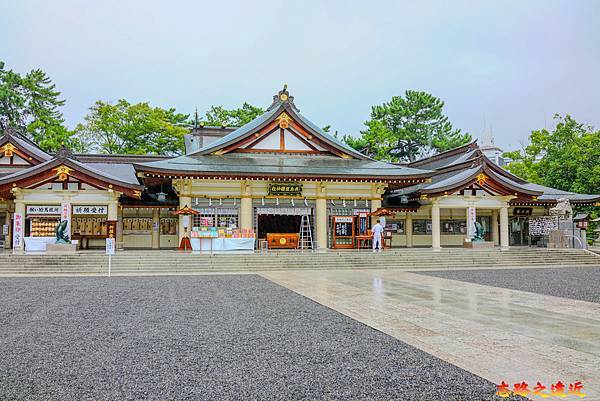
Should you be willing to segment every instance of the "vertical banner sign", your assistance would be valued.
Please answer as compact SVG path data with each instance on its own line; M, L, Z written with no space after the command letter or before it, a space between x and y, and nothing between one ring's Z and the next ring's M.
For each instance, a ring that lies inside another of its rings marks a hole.
M114 255L115 253L115 248L116 242L115 238L106 238L106 254L109 255Z
M116 239L111 237L107 238L106 239L106 253L108 256L108 277L112 276L111 275L111 267L112 257L115 253L116 243Z
M68 203L62 203L61 206L61 222L63 221L67 221L66 232L66 234L67 232L70 240L71 238L71 205Z
M467 236L468 238L472 238L475 236L476 208L474 207L470 207L468 208L467 219Z
M13 240L13 249L22 247L23 245L24 224L23 213L14 213Z

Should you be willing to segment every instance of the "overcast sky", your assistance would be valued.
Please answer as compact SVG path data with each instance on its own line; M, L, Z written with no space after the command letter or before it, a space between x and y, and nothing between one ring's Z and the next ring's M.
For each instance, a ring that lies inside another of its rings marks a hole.
M19 73L39 67L49 74L67 101L63 111L70 127L81 121L90 105L98 99L114 101L122 97L132 102L147 101L154 105L174 107L181 112L205 111L210 105L238 106L244 101L265 107L285 82L302 113L321 126L330 124L341 133L359 134L372 106L410 89L429 91L446 102L446 112L453 124L481 139L492 130L497 144L505 148L519 147L531 130L551 126L554 113L570 113L577 119L600 128L600 0L404 1L132 1L0 0L0 59Z

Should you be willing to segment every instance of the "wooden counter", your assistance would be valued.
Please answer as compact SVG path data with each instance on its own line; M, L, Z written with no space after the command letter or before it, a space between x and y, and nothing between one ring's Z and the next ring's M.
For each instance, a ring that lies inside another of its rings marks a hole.
M269 249L296 249L298 246L299 234L291 233L267 233L266 235Z

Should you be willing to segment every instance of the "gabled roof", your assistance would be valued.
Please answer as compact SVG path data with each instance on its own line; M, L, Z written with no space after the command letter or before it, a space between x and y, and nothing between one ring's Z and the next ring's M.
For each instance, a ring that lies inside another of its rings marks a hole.
M12 144L17 149L17 153L22 153L25 157L23 158L32 164L36 164L51 159L50 155L39 148L36 144L18 134L14 129L10 128L5 130L0 140L0 147L4 147L8 143Z
M298 108L294 105L294 97L289 95L286 87L275 96L272 104L265 113L220 139L188 155L200 155L217 154L225 148L247 138L274 121L279 116L285 111L291 118L299 123L305 129L317 138L351 158L363 160L369 160L370 158L354 149L325 132L300 113Z
M135 168L147 176L168 177L229 177L274 179L285 178L359 180L394 182L399 183L426 181L431 174L429 171L376 161L353 149L322 130L305 117L300 114L285 86L274 98L273 102L265 113L222 138L197 151L167 160L135 164ZM300 133L300 140L313 150L287 150L284 146L275 151L268 148L259 149L252 146L278 130L283 137L288 129L293 129L292 134Z
M38 183L47 181L53 177L59 177L62 173L99 188L108 189L113 189L126 195L134 197L139 197L144 187L139 184L135 175L128 177L114 175L102 169L103 166L93 166L76 160L73 155L63 148L52 158L42 163L2 177L0 179L0 194L9 194L12 188L29 187Z
M434 196L454 193L477 183L480 187L490 189L496 193L513 195L517 196L516 202L523 203L531 202L540 203L552 203L561 198L566 198L575 203L588 203L600 200L600 195L578 194L547 187L527 182L492 162L479 148L475 141L460 147L408 164L412 167L431 168L433 173L430 183L422 183L398 190L389 194L391 198L407 195L411 198L418 198L422 195L430 195Z

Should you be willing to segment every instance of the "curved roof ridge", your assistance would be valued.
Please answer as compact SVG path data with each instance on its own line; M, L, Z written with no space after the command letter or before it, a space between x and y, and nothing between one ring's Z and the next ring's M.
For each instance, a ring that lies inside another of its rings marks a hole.
M287 91L287 86L275 96L273 102L265 112L248 123L240 127L216 141L211 143L200 149L190 153L187 155L204 155L218 151L229 145L246 138L257 130L261 129L276 118L281 112L286 111L294 119L306 129L314 135L339 151L354 158L366 160L372 160L371 158L356 150L324 131L306 117L301 114L293 101L294 99Z
M466 144L441 152L435 154L431 156L420 159L413 162L408 163L409 166L417 165L441 159L459 153L463 150L470 149L478 149L479 147L477 143L478 138Z

